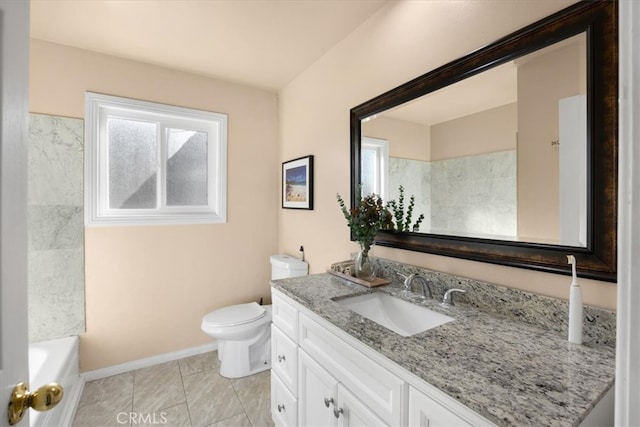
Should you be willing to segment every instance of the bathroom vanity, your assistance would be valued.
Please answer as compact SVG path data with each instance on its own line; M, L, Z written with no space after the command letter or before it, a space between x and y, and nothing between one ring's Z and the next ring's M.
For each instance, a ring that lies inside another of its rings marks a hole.
M401 296L401 288L394 284L371 290L327 274L272 281L273 316L272 333L272 415L276 425L287 426L321 425L325 426L366 425L414 426L525 425L612 425L615 352L611 347L568 344L565 338L554 332L463 304L442 308L439 299L421 301L415 296ZM337 302L351 296L369 292L381 292L410 301L450 317L454 320L417 334L404 337L358 314Z

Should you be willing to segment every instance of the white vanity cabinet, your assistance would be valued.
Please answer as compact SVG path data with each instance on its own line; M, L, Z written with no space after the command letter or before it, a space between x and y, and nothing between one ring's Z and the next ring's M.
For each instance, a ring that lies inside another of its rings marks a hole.
M271 332L272 342L271 410L273 421L278 426L296 426L298 404L297 400L298 368L298 346L297 342L298 326L298 310L283 301L274 294L272 300L272 319Z
M298 348L296 343L285 335L274 323L271 327L272 345L272 371L276 373L281 381L293 395L297 395L297 380Z
M300 397L298 405L299 426L333 427L360 426L383 426L387 425L383 420L376 416L372 410L365 405L357 398L341 383L301 349L299 355L299 383Z
M493 425L485 419L445 394L405 371L395 364L364 345L274 289L273 293L272 358L272 416L276 426L313 426L332 427L355 426L450 426Z
M297 398L289 391L276 374L272 372L271 381L271 408L272 418L276 426L297 426Z
M441 405L433 399L424 394L412 387L409 387L408 421L408 425L412 427L445 427L471 426L473 425L459 417L454 413Z

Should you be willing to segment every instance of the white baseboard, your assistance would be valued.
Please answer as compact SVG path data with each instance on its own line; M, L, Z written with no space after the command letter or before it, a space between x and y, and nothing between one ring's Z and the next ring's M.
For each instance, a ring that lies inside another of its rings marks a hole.
M200 346L154 356L125 363L95 370L81 373L81 377L86 381L91 381L108 377L155 365L216 350L218 346L216 341L211 343Z

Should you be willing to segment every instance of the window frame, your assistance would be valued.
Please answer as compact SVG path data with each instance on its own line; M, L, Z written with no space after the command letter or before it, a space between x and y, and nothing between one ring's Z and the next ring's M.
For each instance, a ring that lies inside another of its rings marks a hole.
M85 92L85 226L92 226L218 223L226 223L227 173L227 132L228 118L226 114L209 112L164 104L94 93ZM156 208L120 209L109 207L109 170L107 122L109 118L150 122L157 125L156 180L157 178L156 199L158 203ZM203 132L207 132L207 204L196 206L167 206L166 174L167 166L167 137L169 129L176 129Z

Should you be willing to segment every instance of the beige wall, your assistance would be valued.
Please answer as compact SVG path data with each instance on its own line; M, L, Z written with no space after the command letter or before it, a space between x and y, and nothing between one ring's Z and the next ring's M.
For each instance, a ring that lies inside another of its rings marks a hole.
M455 158L516 149L517 119L517 104L513 103L437 124L431 126L431 161L443 160Z
M585 62L586 50L584 44L576 43L543 55L534 55L532 59L518 66L518 210L518 236L522 239L545 239L550 242L557 242L559 238L559 148L550 143L559 139L558 103L560 99L586 93Z
M574 1L520 1L516 2L488 1L431 1L427 2L391 2L286 87L280 94L281 161L307 154L315 154L315 209L311 211L280 210L279 248L284 252L294 253L300 244L304 244L312 272L322 272L334 261L345 259L358 247L349 238L349 231L335 201L336 191L345 196L349 194L349 109L445 63L483 46L525 25L559 10ZM378 256L451 273L564 298L568 297L569 277L382 247L375 249ZM616 289L614 284L583 279L583 292L585 303L610 308L615 307Z
M430 135L428 126L412 122L385 117L378 117L362 124L362 135L368 137L384 139L389 142L389 156L401 158L426 161L430 161Z
M84 91L91 91L223 113L228 114L228 220L226 224L204 225L88 228L86 232L86 296L87 332L81 336L81 370L87 371L212 342L200 329L201 318L209 311L230 304L269 298L270 256L277 251L277 217L279 209L278 103L276 94L135 62L40 41L32 39L30 65L30 112L84 118Z

